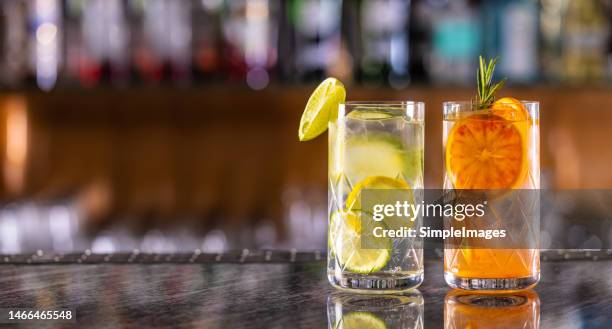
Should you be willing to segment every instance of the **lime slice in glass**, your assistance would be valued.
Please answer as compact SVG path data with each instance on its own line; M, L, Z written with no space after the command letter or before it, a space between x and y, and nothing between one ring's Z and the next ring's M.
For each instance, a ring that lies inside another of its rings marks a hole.
M326 131L330 121L336 121L338 114L338 106L346 100L346 91L343 84L338 80L334 78L328 78L319 85L310 97L301 118L298 135L300 141L305 141L312 140Z
M422 154L422 149L411 149L407 150L398 139L385 134L380 134L372 133L365 136L352 136L346 140L345 150L345 158L340 160L347 164L344 170L347 176L359 181L374 175L392 177L401 177L409 181L417 180L421 172Z
M335 327L335 329L386 329L387 327L385 322L373 313L367 312L352 312L343 316L340 320Z

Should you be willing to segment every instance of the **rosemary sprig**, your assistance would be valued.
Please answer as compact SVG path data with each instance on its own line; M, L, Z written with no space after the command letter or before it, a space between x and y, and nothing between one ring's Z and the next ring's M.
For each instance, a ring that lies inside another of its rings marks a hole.
M489 60L488 64L481 55L479 58L479 67L477 75L477 79L478 97L477 95L478 108L482 109L490 107L495 100L495 93L504 86L506 79L493 85L492 80L495 67L498 61L497 57Z

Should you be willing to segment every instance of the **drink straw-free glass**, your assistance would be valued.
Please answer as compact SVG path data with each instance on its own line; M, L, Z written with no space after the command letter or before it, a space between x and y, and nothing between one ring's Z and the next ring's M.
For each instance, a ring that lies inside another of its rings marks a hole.
M520 290L534 286L540 279L539 244L539 198L540 178L539 155L539 103L522 101L522 110L505 111L488 108L482 109L469 102L444 102L443 136L445 161L444 189L448 191L487 190L489 196L485 219L471 219L464 222L467 229L480 229L483 222L492 223L493 228L506 228L508 236L504 239L495 239L466 247L451 245L445 240L444 262L445 280L450 287L471 290Z
M337 288L367 292L395 292L407 290L420 285L423 279L423 259L422 240L418 238L386 238L381 245L373 248L362 245L363 235L372 232L368 227L360 227L370 222L363 219L367 214L358 207L362 191L369 189L396 189L402 191L412 191L423 188L424 103L413 102L348 102L340 105L338 118L329 124L329 166L328 189L329 214L328 249L328 280ZM409 224L414 228L421 224L418 220Z

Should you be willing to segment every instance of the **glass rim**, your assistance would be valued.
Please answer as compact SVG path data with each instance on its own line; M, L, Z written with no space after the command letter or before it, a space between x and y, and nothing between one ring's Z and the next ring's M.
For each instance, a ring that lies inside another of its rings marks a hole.
M473 101L467 101L447 101L443 102L443 116L446 120L446 117L458 114L459 113L465 113L483 111L476 106L477 103ZM519 100L524 106L531 118L535 119L539 119L539 111L540 103L539 101L525 100Z
M343 117L352 112L370 111L378 109L388 111L394 115L392 116L403 116L414 120L423 121L425 113L425 103L418 101L347 101L339 104L339 117Z
M468 100L462 100L458 101L444 101L443 104L444 107L452 105L468 106L472 107L477 104L476 103L476 102ZM527 100L519 100L522 104L527 105L538 105L538 107L540 103L539 101Z
M348 106L357 106L368 107L368 106L372 107L377 106L375 107L381 106L386 107L401 106L414 105L421 106L425 106L425 103L420 101L346 101L339 104L341 105Z

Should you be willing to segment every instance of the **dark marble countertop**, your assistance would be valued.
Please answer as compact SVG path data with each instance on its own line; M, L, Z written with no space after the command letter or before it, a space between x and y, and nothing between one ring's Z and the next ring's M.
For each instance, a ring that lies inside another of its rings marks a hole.
M545 261L542 265L542 280L533 293L527 293L516 307L497 298L493 307L486 297L474 305L456 303L459 299L443 282L441 260L426 261L426 279L419 292L398 297L380 297L372 298L338 293L327 283L324 261L284 263L250 263L146 264L0 265L0 308L32 308L49 309L66 307L76 309L77 322L59 324L39 323L20 326L30 328L148 328L161 327L184 328L412 328L529 328L611 328L612 322L612 260ZM15 328L13 324L0 327Z

